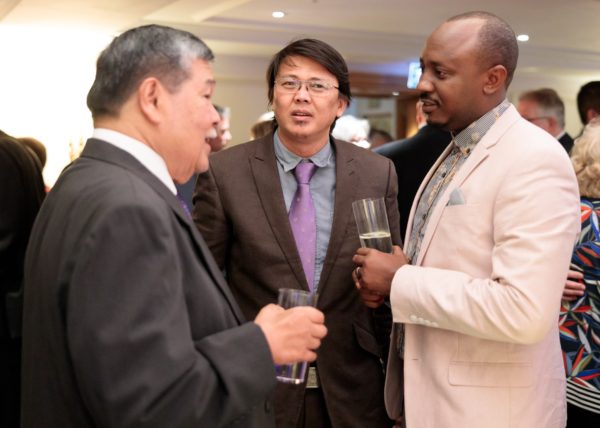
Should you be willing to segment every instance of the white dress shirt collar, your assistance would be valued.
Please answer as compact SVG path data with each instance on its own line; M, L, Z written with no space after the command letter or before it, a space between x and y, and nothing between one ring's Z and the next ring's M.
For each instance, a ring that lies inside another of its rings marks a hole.
M147 169L168 187L171 192L176 195L177 191L174 183L169 173L164 159L148 146L140 141L116 131L104 128L95 128L92 135L95 138L111 144L124 151L130 154L135 158Z

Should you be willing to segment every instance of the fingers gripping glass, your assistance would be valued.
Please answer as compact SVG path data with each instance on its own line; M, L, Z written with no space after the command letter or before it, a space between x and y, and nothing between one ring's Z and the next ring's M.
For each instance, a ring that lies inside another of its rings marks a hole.
M294 93L298 91L304 85L305 85L309 93L319 95L324 94L333 89L339 89L338 87L328 82L320 80L301 80L288 77L276 79L276 83L282 91L290 93Z

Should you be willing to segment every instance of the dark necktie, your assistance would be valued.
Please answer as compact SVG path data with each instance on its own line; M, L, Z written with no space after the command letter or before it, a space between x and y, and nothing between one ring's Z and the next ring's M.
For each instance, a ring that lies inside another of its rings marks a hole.
M314 284L316 245L316 213L309 185L310 180L316 170L317 166L309 161L302 161L296 167L294 172L298 186L291 205L289 213L289 219L308 285L310 291L312 291Z

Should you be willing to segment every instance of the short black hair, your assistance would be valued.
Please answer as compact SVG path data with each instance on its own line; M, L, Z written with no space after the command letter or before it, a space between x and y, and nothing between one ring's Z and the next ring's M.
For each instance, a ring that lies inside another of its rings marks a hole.
M591 81L581 87L577 95L577 101L578 111L582 122L585 126L587 123L587 110L591 108L600 114L600 81Z
M281 65L289 56L298 56L307 58L315 61L336 77L338 84L339 95L346 100L349 105L351 98L351 94L348 69L345 61L339 52L327 43L316 39L307 38L298 40L292 42L274 55L268 68L266 76L268 87L268 95L269 103L272 104L273 100L275 80Z
M506 89L512 80L517 64L519 53L518 43L514 32L508 23L499 17L491 13L483 11L473 11L464 13L451 17L446 22L470 19L480 19L485 21L478 34L479 44L479 57L482 63L488 68L497 65L501 65L507 69Z

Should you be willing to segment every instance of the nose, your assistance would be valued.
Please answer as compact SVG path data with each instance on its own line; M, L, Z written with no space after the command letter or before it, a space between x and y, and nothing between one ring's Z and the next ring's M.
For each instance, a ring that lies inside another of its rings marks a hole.
M300 101L307 100L310 98L310 93L308 89L308 84L305 82L300 82L300 86L296 92L295 95L295 99Z
M416 88L418 91L425 92L432 92L433 90L433 86L431 82L425 75L425 73L423 73L420 78Z
M215 108L214 105L211 104L210 110L209 112L211 119L211 121L213 128L217 128L219 123L221 119L219 114Z

